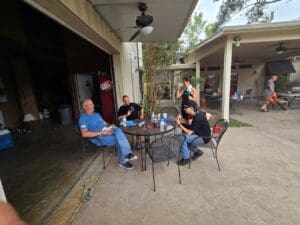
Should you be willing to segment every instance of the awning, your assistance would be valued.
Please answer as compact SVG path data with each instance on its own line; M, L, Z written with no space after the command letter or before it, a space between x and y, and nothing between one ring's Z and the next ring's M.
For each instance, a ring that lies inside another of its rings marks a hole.
M267 75L277 74L284 75L291 73L295 73L296 72L294 67L290 60L280 60L282 61L278 61L266 62L266 71Z

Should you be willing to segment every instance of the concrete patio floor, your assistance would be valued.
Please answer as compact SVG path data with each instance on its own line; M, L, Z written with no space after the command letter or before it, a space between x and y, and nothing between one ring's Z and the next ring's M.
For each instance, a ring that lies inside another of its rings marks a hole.
M231 115L236 119L253 125L253 127L235 128L230 128L225 135L219 148L219 155L222 171L218 171L216 162L212 157L211 151L207 149L202 157L192 163L191 171L186 167L182 168L183 184L178 184L178 175L176 163L172 162L168 168L165 163L155 165L157 185L157 192L153 192L153 186L150 160L148 160L148 170L142 173L140 159L134 163L135 169L127 171L118 167L116 156L113 157L108 167L95 187L95 191L91 200L83 204L72 224L77 225L92 224L103 225L147 225L154 224L171 225L215 224L213 225L270 224L274 225L278 224L300 224L300 137L300 109L288 110L284 112L278 110L265 113L259 112L252 101L251 103L242 105L242 115Z

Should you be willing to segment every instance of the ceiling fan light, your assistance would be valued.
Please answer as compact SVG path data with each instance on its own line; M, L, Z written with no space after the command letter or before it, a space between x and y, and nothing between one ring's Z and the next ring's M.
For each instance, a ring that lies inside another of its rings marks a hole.
M149 35L151 32L152 34L153 28L152 26L146 26L144 27L140 30L143 35Z
M275 52L278 54L283 54L284 52L284 50L283 49L279 49Z

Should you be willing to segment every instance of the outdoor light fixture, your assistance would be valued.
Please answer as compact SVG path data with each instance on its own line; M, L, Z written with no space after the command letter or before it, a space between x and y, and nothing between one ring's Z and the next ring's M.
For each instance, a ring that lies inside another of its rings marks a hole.
M153 28L152 26L146 26L142 28L141 28L140 32L144 35L149 35L151 32L152 34Z
M235 46L238 47L240 46L241 37L239 36L235 36L233 39L235 43Z

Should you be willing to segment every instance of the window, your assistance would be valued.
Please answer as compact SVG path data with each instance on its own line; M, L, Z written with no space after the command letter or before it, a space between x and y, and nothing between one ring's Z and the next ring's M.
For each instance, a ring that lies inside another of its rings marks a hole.
M170 100L171 98L171 83L170 81L166 81L166 82L157 83L158 86L159 84L159 95L161 100Z

